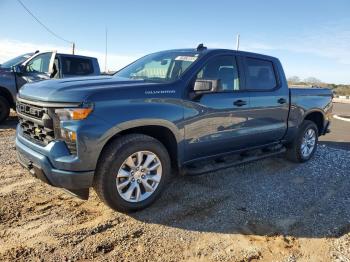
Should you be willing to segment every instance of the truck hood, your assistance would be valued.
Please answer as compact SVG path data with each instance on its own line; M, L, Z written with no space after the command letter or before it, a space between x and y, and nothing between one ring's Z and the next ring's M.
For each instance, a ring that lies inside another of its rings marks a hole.
M11 68L1 67L0 65L0 73L7 73L11 72Z
M25 84L19 91L19 97L25 99L36 101L53 102L85 102L89 96L98 92L106 92L121 88L128 88L152 84L141 80L133 80L124 78L109 76L96 76L94 77L82 77L68 78L56 80L49 80Z

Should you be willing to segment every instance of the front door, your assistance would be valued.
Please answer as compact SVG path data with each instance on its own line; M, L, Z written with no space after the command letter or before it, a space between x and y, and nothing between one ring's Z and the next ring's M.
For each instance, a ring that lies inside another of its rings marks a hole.
M38 81L50 79L53 72L54 65L54 61L56 54L56 52L48 52L46 53L40 53L35 56L30 60L26 62L23 66L23 69L21 73L17 73L17 86L18 88L22 87L25 83L36 82Z
M195 97L187 102L188 103L185 107L185 161L189 161L208 156L211 156L239 149L245 146L245 127L250 109L249 94L240 89L240 80L235 56L231 55L222 55L211 58L196 75L196 80L218 80L218 89Z

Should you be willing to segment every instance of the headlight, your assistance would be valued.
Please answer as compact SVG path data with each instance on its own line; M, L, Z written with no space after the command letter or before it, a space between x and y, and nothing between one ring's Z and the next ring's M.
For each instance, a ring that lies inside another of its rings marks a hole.
M93 110L93 104L84 104L83 107L75 108L58 108L54 110L55 115L54 120L54 126L55 138L59 140L63 140L66 144L71 154L75 155L77 152L77 135L76 131L70 130L69 126L66 129L64 121L77 120L81 120L85 119L90 115Z
M93 110L92 105L91 107L83 108L72 108L56 109L55 112L60 121L73 120L82 120L87 118L88 116Z

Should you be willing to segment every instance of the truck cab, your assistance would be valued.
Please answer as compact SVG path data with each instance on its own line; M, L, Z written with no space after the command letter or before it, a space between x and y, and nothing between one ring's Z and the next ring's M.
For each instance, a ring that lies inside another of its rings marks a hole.
M6 119L9 114L10 108L15 108L16 96L19 90L24 84L51 79L57 79L82 76L93 76L100 75L100 70L98 62L96 58L76 55L58 53L54 51L41 52L37 51L34 53L30 53L22 55L2 64L0 67L0 122Z

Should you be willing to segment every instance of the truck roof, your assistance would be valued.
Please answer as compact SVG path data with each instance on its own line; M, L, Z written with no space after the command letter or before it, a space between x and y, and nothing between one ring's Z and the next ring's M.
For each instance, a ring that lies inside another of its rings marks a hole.
M95 57L86 56L82 55L70 54L61 53L57 53L57 55L61 56L72 57L81 58L96 59Z
M271 59L278 59L275 57L263 54L256 53L252 52L237 50L222 48L209 48L198 51L196 50L198 49L188 48L181 48L179 49L173 49L161 51L159 52L170 52L174 51L181 52L193 52L205 54L212 53L226 53L224 52L230 53L239 54L247 56L259 57L263 57Z
M174 51L181 52L194 52L200 54L200 53L204 54L215 53L226 53L224 52L230 53L234 53L234 54L247 56L254 57L267 58L265 59L274 60L278 58L271 56L263 54L245 51L228 49L220 48L211 48L203 49L199 51L196 50L198 49L188 48L182 48L180 49L175 49L160 51L160 53L163 52L170 52Z

